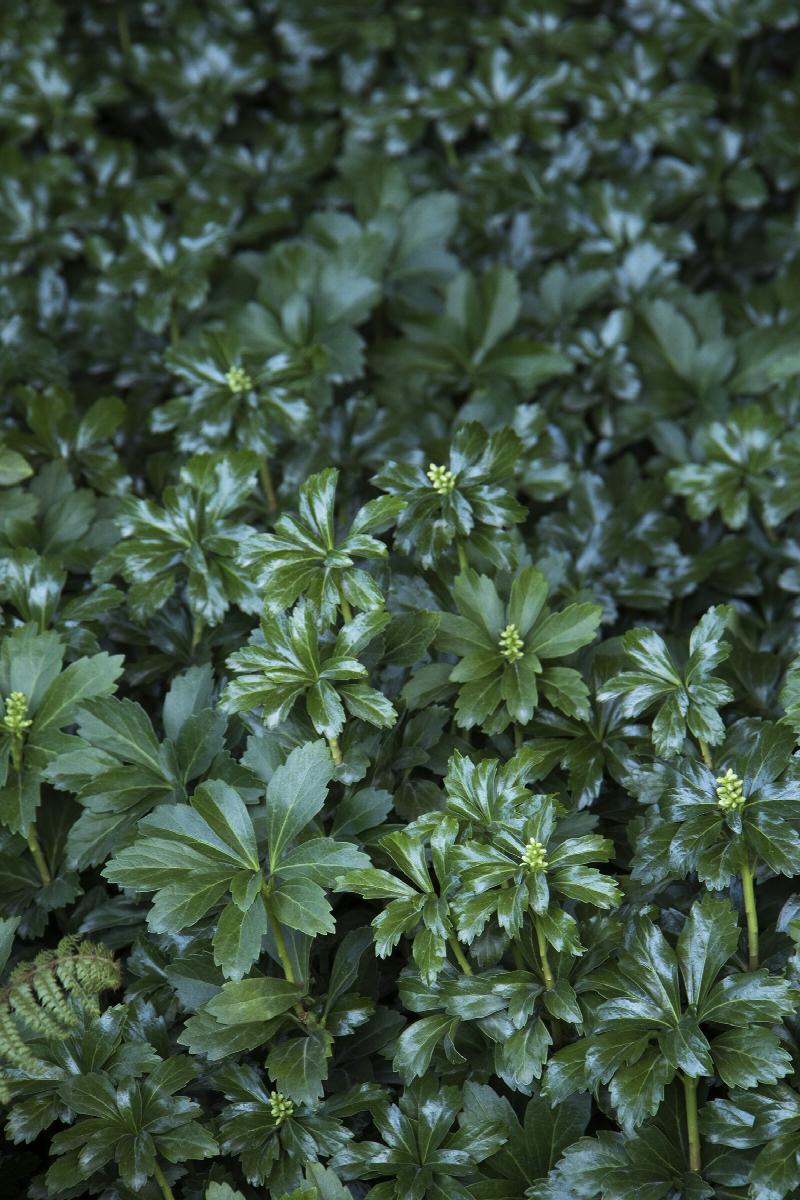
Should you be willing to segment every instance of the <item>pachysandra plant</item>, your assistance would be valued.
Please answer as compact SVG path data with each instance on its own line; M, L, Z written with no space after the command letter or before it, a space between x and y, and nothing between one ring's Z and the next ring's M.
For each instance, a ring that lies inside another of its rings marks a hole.
M798 1035L800 1004L800 478L796 126L800 8L788 0L606 4L355 4L348 0L117 5L1 5L0 384L0 1192L18 1200L796 1200L800 1191Z
M65 648L55 632L39 633L34 626L25 624L4 639L0 652L0 691L3 696L4 711L0 724L0 769L3 785L0 789L0 821L9 831L24 836L44 886L52 884L52 874L38 837L36 822L45 770L55 756L79 744L76 738L61 731L73 723L76 710L81 701L113 692L122 669L122 656L110 656L105 650L94 656L81 658L62 669Z
M634 875L649 880L681 877L693 870L709 888L724 889L732 876L740 876L747 929L749 965L752 970L759 966L759 935L754 883L757 869L762 865L771 873L792 877L800 868L800 837L793 821L800 794L800 781L792 755L794 739L790 728L752 719L744 719L730 727L725 743L717 752L717 765L712 769L688 758L664 765L657 773L652 790L661 794L641 834L634 858Z
M625 1129L635 1128L658 1111L666 1087L678 1072L685 1091L690 1170L699 1172L701 1164L697 1106L698 1081L719 1077L726 1086L750 1088L760 1083L775 1083L791 1071L791 1059L772 1026L793 1010L791 992L786 981L768 976L767 971L723 973L740 940L736 914L727 901L706 897L694 904L673 948L658 927L646 916L632 922L616 965L595 977L601 1001L595 1010L592 1037L562 1052L574 1064L580 1050L588 1082L609 1084L610 1099Z
M415 1192L421 1197L442 1196L444 1187L457 1196L469 1195L460 1180L471 1175L476 1165L501 1148L506 1140L502 1127L493 1120L475 1121L459 1110L461 1102L460 1088L438 1088L434 1079L417 1082L408 1089L399 1106L387 1106L376 1113L376 1124L383 1141L352 1143L339 1152L333 1161L345 1179L390 1177L369 1191L374 1200L393 1200Z
M123 539L98 566L96 574L100 581L121 573L129 583L128 604L135 619L147 619L170 599L180 584L192 619L191 647L197 646L205 626L217 626L233 603L247 612L257 611L260 603L252 581L243 571L234 569L233 561L243 538L249 533L249 526L233 516L254 489L257 462L249 450L223 455L199 455L189 459L180 472L180 482L165 489L161 504L128 496L122 503L117 518Z
M800 1184L800 1161L797 1150L797 1132L800 1127L800 1108L796 1091L784 1082L748 1091L734 1088L725 1100L712 1100L703 1110L701 1126L702 1134L710 1143L732 1148L745 1153L752 1194L760 1200L775 1196L779 1200L792 1194Z
M222 780L209 780L194 792L189 805L163 805L139 823L136 840L108 862L106 877L123 886L157 893L148 919L154 931L177 933L191 926L229 896L214 922L214 960L227 978L241 979L260 955L262 940L269 931L288 983L298 982L283 936L284 925L310 936L334 931L333 917L323 891L345 867L357 867L368 860L350 843L326 837L311 837L295 848L291 846L324 805L333 764L324 741L297 747L271 778L266 792L264 834L267 849L261 853L249 810L236 790Z
M726 423L714 422L699 434L697 440L706 462L694 462L674 468L667 473L667 483L672 491L686 498L688 511L696 519L703 519L718 509L728 528L740 530L747 521L751 506L755 504L767 530L771 531L797 508L797 500L793 493L800 465L800 452L796 436L786 432L780 416L765 410L760 405L748 405L733 411Z
M365 683L368 673L367 667L356 657L388 625L389 615L377 609L359 615L344 625L334 634L322 627L319 613L313 602L302 598L288 616L262 617L260 627L261 639L230 656L229 666L239 673L232 678L222 700L232 712L260 708L265 725L274 726L286 718L300 697L304 698L307 714L316 731L327 737L335 764L342 762L339 739L347 714L379 727L390 727L396 719L396 710L383 693Z
M352 1136L339 1115L348 1111L352 1113L376 1103L386 1103L383 1088L364 1083L331 1102L293 1100L270 1085L253 1066L233 1064L220 1068L213 1076L214 1086L222 1092L226 1102L222 1110L219 1128L220 1144L224 1153L238 1158L247 1181L255 1187L266 1185L285 1194L302 1187L304 1170L325 1171L321 1164L348 1143ZM332 1184L336 1184L336 1176L331 1173Z
M468 546L487 557L497 566L505 565L511 560L512 552L508 531L525 516L525 510L513 496L508 485L522 448L513 430L507 428L490 437L479 423L471 423L459 427L445 461L420 465L390 463L372 479L373 484L403 502L403 510L398 517L395 542L399 549L414 556L425 567L435 566L448 550L456 549L459 566L463 570L468 564Z
M142 706L126 698L110 697L83 702L76 713L78 746L58 756L48 765L47 778L54 788L73 794L82 811L66 835L65 851L70 864L79 869L102 864L142 817L159 805L186 801L191 784L203 778L228 778L235 769L235 761L225 747L226 719L213 704L213 679L208 665L192 667L176 676L164 698L160 720L165 736L159 740L154 724Z
M462 656L448 678L460 684L456 707L458 724L467 729L479 724L488 732L499 733L513 721L522 727L529 722L537 706L540 693L554 707L571 716L588 716L588 691L580 672L571 667L549 665L551 661L569 656L593 639L602 614L598 605L578 604L553 612L545 606L549 588L542 573L532 566L519 572L512 583L508 603L503 602L492 579L469 570L457 577L452 591L458 614L442 613L436 645L443 651Z
M456 822L443 820L429 838L435 881L428 866L426 840L423 832L399 831L380 840L380 847L400 875L370 866L348 872L337 881L337 889L360 895L366 899L389 901L372 923L375 933L376 954L387 958L403 935L411 936L413 958L423 978L429 982L435 979L445 962L448 946L462 969L469 974L472 970L459 945L448 903L451 881L448 862L457 830Z
M151 423L156 432L176 431L176 442L185 453L212 452L229 442L260 455L259 475L267 510L273 513L278 506L267 459L275 453L281 434L300 431L308 426L310 415L309 407L297 388L298 370L278 354L274 358L254 357L242 352L241 340L235 330L214 330L183 339L165 353L165 365L181 381L178 394L152 413Z
M351 606L363 611L383 607L384 597L370 574L362 568L355 567L354 559L387 558L387 547L372 535L387 528L404 508L404 501L393 497L380 497L365 504L353 519L345 536L337 539L335 531L335 506L338 471L329 469L307 479L300 491L298 515L282 514L275 524L275 533L253 534L241 549L240 560L246 568L254 568L256 585L268 611L281 613L302 595L315 604L325 618L332 617L340 606L345 622L352 620Z
M464 887L453 906L461 936L469 942L482 931L490 916L495 916L499 925L512 940L519 937L526 922L535 932L544 987L551 989L555 982L548 956L548 945L558 951L577 955L584 949L574 917L562 907L565 899L605 909L616 908L621 896L615 881L588 864L606 861L613 855L613 843L594 833L571 838L558 828L556 799L538 794L519 807L514 816L493 824L489 841L468 839L454 851L453 860Z
M713 669L729 656L730 644L722 640L729 614L723 609L710 609L691 632L684 663L676 662L663 638L653 630L642 628L628 631L623 638L624 651L638 669L624 672L602 685L598 692L599 699L619 699L625 716L638 716L655 708L651 729L652 740L658 754L668 757L681 751L688 732L696 739L706 762L712 762L708 747L718 745L725 737L725 728L718 709L733 700L732 688L720 677L712 674Z
M546 778L557 765L566 772L571 802L579 808L588 808L598 799L608 777L622 787L629 787L641 769L640 758L649 741L649 731L646 725L624 715L620 700L598 700L597 692L602 683L618 670L620 660L617 655L600 656L599 651L588 672L589 716L573 716L545 707L538 709L533 719L525 728L525 764L531 780Z

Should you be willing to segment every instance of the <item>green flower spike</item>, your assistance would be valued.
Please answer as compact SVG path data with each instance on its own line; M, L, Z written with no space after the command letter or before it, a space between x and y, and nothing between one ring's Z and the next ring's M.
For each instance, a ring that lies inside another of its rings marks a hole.
M743 781L729 768L725 774L716 779L717 786L716 791L719 807L727 811L738 811L744 806L745 800L743 792Z
M512 623L507 625L500 635L499 644L501 654L509 663L513 663L523 656L524 642L520 635L516 625Z
M24 733L32 724L32 720L27 717L28 709L28 700L23 692L15 691L5 698L5 715L2 723L3 727L11 736L12 741L11 750L12 764L15 770L20 771L22 763L22 749L24 738Z
M535 872L548 870L548 864L545 846L534 838L531 838L527 844L526 848L521 861L527 868Z

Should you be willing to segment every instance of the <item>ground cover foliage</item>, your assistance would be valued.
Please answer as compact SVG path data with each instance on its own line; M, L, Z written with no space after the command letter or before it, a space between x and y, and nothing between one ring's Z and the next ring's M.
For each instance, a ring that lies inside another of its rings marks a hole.
M800 13L792 0L505 0L501 3L206 0L138 4L36 0L1 12L0 591L0 1082L3 1194L41 1200L363 1200L779 1200L800 1195L798 1039L800 908L800 503L798 239Z

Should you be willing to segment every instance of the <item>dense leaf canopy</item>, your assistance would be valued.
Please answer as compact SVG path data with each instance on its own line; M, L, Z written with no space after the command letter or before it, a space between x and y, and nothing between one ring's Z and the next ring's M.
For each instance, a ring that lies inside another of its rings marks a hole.
M0 5L0 1185L9 1200L792 1200L800 1197L800 443L800 7L795 0L115 0L33 0Z

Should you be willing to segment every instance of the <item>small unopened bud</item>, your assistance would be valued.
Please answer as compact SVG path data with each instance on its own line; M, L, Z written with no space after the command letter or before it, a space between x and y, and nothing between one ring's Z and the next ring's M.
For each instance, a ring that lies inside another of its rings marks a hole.
M3 723L5 729L14 736L19 736L23 731L31 726L32 720L27 718L28 708L28 700L24 693L15 691L5 698L5 715Z
M717 786L716 791L719 807L727 811L736 811L741 810L745 803L743 788L743 781L729 768L724 775L720 776L716 779Z
M28 718L28 700L24 693L16 691L9 694L5 699L5 713L2 722L2 726L11 737L11 757L13 769L20 771L22 764L24 733L32 724L32 720Z
M524 853L521 860L524 865L531 871L547 871L548 865L545 846L532 837L528 842Z
M240 366L232 366L224 377L232 394L239 394L252 389L252 381L248 373Z
M443 466L430 463L427 475L435 491L441 495L446 495L450 493L454 490L456 480L455 476L451 470Z
M500 635L499 642L499 646L501 654L509 663L513 663L523 655L524 643L520 635L516 625L512 623L507 625Z
M274 1091L270 1093L269 1099L271 1115L276 1124L280 1125L287 1119L293 1115L294 1109L293 1103L281 1093Z

